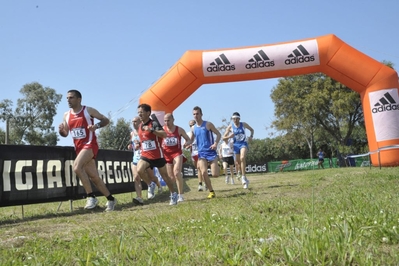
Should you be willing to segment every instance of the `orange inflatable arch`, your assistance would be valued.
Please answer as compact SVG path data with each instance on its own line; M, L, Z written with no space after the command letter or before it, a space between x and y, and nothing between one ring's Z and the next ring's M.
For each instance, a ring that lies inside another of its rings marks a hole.
M398 76L396 71L358 51L344 42L334 35L328 35L319 37L275 44L227 49L199 51L188 51L155 83L141 96L140 103L146 103L151 105L153 111L163 122L163 115L174 110L203 84L228 82L274 78L322 72L360 94L364 113L365 123L370 151L381 151L377 153L370 152L373 165L380 162L382 166L399 166L399 117Z

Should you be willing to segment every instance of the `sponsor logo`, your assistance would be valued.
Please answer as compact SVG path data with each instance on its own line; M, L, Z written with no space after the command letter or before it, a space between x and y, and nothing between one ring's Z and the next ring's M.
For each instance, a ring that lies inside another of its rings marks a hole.
M284 61L286 65L297 64L305 63L315 61L315 59L314 55L310 55L303 45L298 45L296 49L292 51L292 53L288 55L288 59L287 59Z
M223 54L220 54L215 60L214 58L214 62L210 63L208 67L206 68L207 72L211 72L209 73L215 72L234 71L236 68L234 64L231 64L227 57Z
M260 165L254 164L256 165L247 165L246 167L246 171L247 173L256 172L266 172L267 170L267 166L266 164Z
M2 174L3 182L2 192L12 191L14 190L19 191L42 189L49 189L67 187L74 187L82 185L73 171L73 160L68 160L64 162L60 160L4 160L3 164L4 166ZM133 177L131 171L131 163L123 161L97 161L97 168L100 176L106 184L121 184L131 182L133 182Z
M389 92L388 92L384 94L384 97L380 98L378 102L374 105L374 108L372 108L372 113L379 113L383 112L399 110L399 103L398 105L392 96L391 96Z
M284 161L282 161L281 164L276 166L276 170L279 169L281 171L283 171L284 168L287 168L291 166L291 162L286 160Z
M297 170L304 169L308 169L314 167L316 167L318 164L318 160L316 160L312 161L299 163L296 164L294 169Z
M258 53L253 56L253 58L249 59L247 64L245 66L246 69L253 69L260 68L271 67L275 66L275 64L274 60L270 60L270 59L267 55L263 50L259 50Z

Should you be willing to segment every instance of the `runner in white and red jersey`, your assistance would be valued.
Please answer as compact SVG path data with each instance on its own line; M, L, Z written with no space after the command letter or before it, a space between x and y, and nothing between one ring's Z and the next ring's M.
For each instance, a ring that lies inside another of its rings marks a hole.
M184 146L186 147L191 144L191 140L183 129L174 124L174 118L171 113L167 113L164 117L164 122L165 124L163 128L166 133L166 136L163 140L162 147L165 155L167 171L169 176L173 182L176 182L178 189L178 202L184 201L183 194L184 194L183 185L183 178L181 173L184 159L182 149L181 139L182 137L186 140Z
M178 196L174 189L172 180L169 177L165 165L166 163L161 146L162 138L166 137L166 134L161 125L157 121L153 121L150 117L151 113L151 106L147 104L140 104L138 107L138 115L142 122L139 127L138 133L140 140L141 156L137 166L138 174L147 184L151 184L151 180L147 174L146 170L150 167L151 168L157 167L160 173L169 189L171 194L170 199L170 205L176 205Z
M117 201L112 195L101 178L99 176L95 162L95 160L98 150L98 145L96 139L95 130L105 126L109 124L109 119L100 113L95 109L81 104L82 96L80 92L76 90L70 90L67 94L67 99L70 110L64 113L63 121L59 126L59 132L62 137L67 137L70 132L73 139L77 156L74 162L73 167L74 171L79 178L87 194L87 201L84 209L94 209L98 204L98 200L93 192L90 181L92 181L99 191L107 198L106 211L113 211ZM101 121L94 125L94 118L95 118Z
M94 154L93 158L95 159L97 155L98 151L98 145L96 136L94 131L88 130L88 125L94 125L94 118L90 116L88 111L88 107L82 105L82 109L78 113L74 113L73 110L67 111L65 119L69 128L74 143L76 154L78 154L83 149L92 149Z

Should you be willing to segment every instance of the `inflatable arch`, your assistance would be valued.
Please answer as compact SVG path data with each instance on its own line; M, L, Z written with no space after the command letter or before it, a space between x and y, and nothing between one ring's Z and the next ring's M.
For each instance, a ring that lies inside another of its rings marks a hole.
M173 111L203 84L229 82L273 78L321 72L336 80L360 94L364 113L365 123L370 151L381 150L381 152L371 154L371 160L374 165L380 162L382 166L399 166L399 156L399 116L398 75L394 70L360 52L342 41L333 34L314 38L275 44L218 50L196 51L188 51L155 83L141 96L140 103L150 104L154 114L163 119L163 114Z

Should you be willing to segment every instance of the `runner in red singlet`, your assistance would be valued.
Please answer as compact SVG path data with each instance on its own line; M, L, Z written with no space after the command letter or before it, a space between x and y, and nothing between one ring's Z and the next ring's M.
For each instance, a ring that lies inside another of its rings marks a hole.
M162 146L164 153L167 165L166 166L169 177L171 178L173 182L176 182L178 190L178 202L184 201L183 194L184 194L183 187L183 178L181 173L183 164L183 155L181 141L181 137L185 138L185 142L184 146L187 147L191 144L191 140L186 133L181 127L174 125L174 118L172 114L169 113L164 115L164 122L165 124L163 128L167 136L163 140Z
M140 104L138 107L138 115L142 122L139 127L138 133L140 140L141 156L137 166L138 174L147 184L152 183L146 172L147 168L157 167L161 175L169 189L171 194L170 199L170 205L177 205L177 194L174 190L173 183L169 177L165 166L166 162L161 146L162 138L166 137L166 134L161 125L157 121L153 121L150 117L151 113L151 106L147 104Z
M63 137L67 137L70 132L74 142L75 149L77 156L74 161L73 168L74 171L79 178L87 194L87 201L84 209L94 209L98 204L98 200L93 193L90 181L92 181L97 188L107 199L106 207L105 211L113 211L117 202L110 192L101 178L100 178L96 167L95 160L98 150L98 144L96 139L95 130L105 126L109 124L109 119L100 113L95 109L90 107L81 105L82 96L80 92L76 90L70 90L67 94L67 99L70 110L64 114L63 121L59 126L59 134ZM94 125L94 118L100 120L100 122Z

